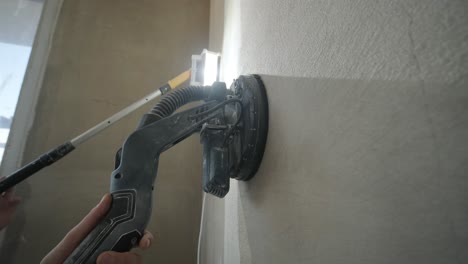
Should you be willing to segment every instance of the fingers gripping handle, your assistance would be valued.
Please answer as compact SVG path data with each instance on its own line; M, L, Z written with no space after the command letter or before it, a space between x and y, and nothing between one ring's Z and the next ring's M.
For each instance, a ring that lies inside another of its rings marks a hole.
M136 192L133 190L124 190L112 193L113 201L110 209L106 216L99 223L88 235L72 253L65 262L67 264L90 263L96 263L97 258L102 252L110 250L120 252L128 251L138 243L143 233L144 227L135 225L136 201Z
M69 257L65 263L69 264L84 263L95 263L99 255L105 251L128 251L138 243L148 223L151 216L153 184L157 174L158 159L161 152L199 130L203 123L217 115L219 112L211 112L201 120L190 118L202 111L206 111L206 107L216 106L214 101L167 117L138 129L128 137L116 158L116 168L111 176L111 189L113 200L110 210L106 216L82 242Z

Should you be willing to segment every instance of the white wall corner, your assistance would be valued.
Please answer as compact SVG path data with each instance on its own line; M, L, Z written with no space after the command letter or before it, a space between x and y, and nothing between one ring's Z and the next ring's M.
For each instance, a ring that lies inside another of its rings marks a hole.
M9 136L0 170L0 175L8 175L22 165L23 161L23 154L27 139L34 121L36 107L42 84L56 25L60 12L63 0L46 0L44 5L31 52L14 116Z
M35 117L35 111L42 84L43 79L56 26L59 16L63 0L47 0L44 4L41 16L36 33L28 64L21 89L12 123L8 140L2 162L0 168L0 175L8 175L20 167L23 162L23 155L28 136L33 124ZM2 247L4 242L5 229L0 232L0 247Z

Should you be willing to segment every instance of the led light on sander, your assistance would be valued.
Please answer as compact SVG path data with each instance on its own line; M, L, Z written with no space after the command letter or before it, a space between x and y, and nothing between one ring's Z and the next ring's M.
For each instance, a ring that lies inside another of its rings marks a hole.
M192 72L190 84L193 85L204 85L202 86L210 85L219 80L220 60L221 58L219 53L212 52L205 49L200 55L192 55Z

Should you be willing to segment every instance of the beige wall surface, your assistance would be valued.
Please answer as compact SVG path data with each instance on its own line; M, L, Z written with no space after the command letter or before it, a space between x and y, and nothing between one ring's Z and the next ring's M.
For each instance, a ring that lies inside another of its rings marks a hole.
M37 109L33 127L27 142L24 161L30 161L38 155L76 135L148 93L173 76L190 67L190 56L201 52L208 44L209 16L209 0L188 1L184 0L162 1L121 1L93 0L77 1L65 0L60 15ZM82 146L63 160L37 174L18 187L17 191L24 199L13 224L7 230L5 245L0 252L1 263L37 263L100 199L108 190L115 152L136 126L140 117L150 106L126 118L111 128ZM146 263L195 263L201 201L201 149L197 138L193 137L181 143L161 156L155 190L153 215L149 228L157 237L154 246L143 254Z
M463 1L365 1L227 0L224 6L223 72L227 81L239 74L262 73L268 94L270 111L270 128L265 157L256 178L248 183L232 181L231 190L222 206L213 206L206 215L213 217L225 211L224 233L211 233L207 241L224 240L224 251L213 252L212 248L205 248L208 263L219 263L219 257L226 263L422 263L468 263L468 88L468 4Z

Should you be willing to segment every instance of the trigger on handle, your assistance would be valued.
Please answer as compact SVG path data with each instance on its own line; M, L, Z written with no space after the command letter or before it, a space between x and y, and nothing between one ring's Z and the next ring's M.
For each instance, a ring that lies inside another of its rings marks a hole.
M122 148L118 148L120 149L116 152L115 161L115 168L113 169L117 169L120 165L121 162Z

